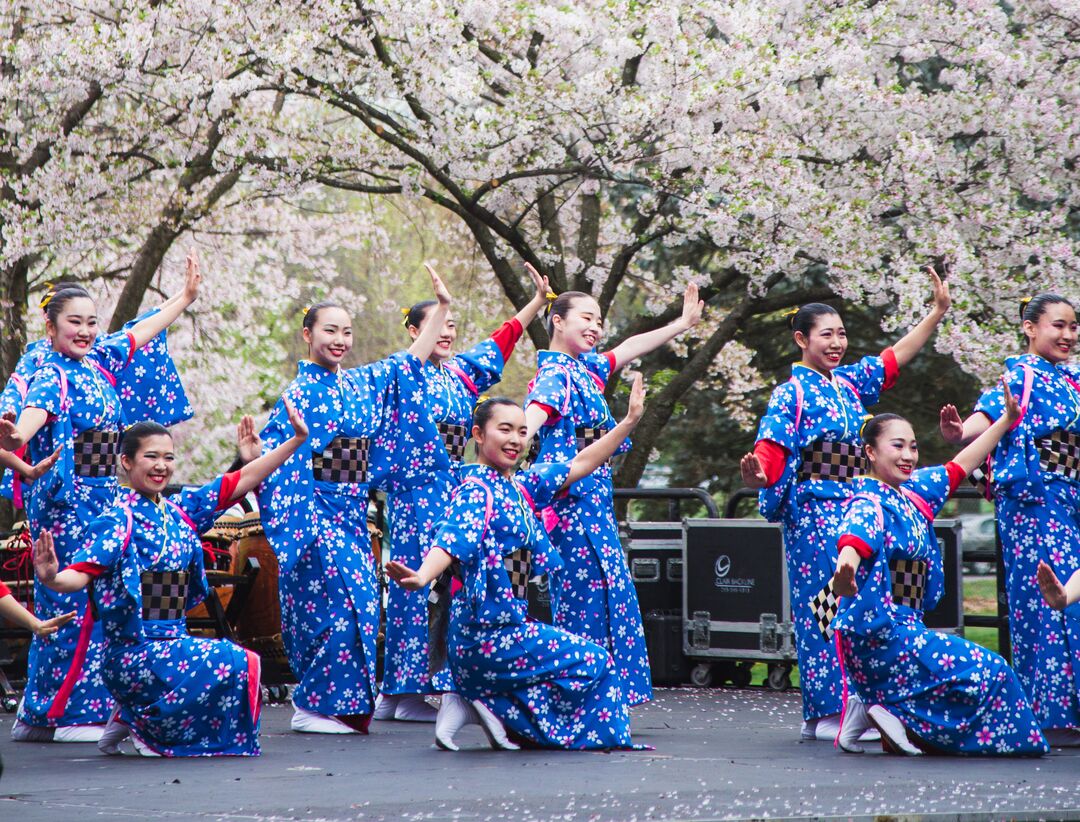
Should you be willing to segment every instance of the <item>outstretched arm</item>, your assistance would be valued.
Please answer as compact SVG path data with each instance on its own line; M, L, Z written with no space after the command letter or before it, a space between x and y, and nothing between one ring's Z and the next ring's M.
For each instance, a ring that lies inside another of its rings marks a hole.
M531 264L525 262L525 267L533 282L536 292L533 298L514 317L520 324L522 328L526 328L546 305L548 300L549 286L548 278L541 276Z
M29 464L15 454L7 451L0 450L0 466L10 469L19 474L25 482L32 483L50 469L57 461L61 452L59 447L54 453L34 465Z
M704 303L698 296L698 286L692 283L685 289L682 315L676 320L666 326L628 338L607 353L613 356L615 361L613 370L617 369L629 362L653 351L696 325L701 319Z
M834 593L840 597L849 597L858 594L858 589L855 579L855 574L861 563L861 558L856 549L850 546L845 546L839 553L836 570L832 579Z
M431 266L424 264L431 278L433 291L437 302L436 306L428 316L423 324L423 328L408 350L410 354L418 358L422 362L426 362L430 356L440 336L452 299L450 294L443 282Z
M186 273L184 288L164 302L157 312L132 326L130 330L136 349L141 348L172 324L197 298L202 279L197 254L193 249L186 258Z
M567 478L560 490L564 490L580 479L589 475L614 454L622 443L635 428L643 413L645 394L642 375L638 373L634 377L627 414L611 431L578 453L571 463Z
M995 448L1000 440L1020 416L1019 404L1009 389L1008 385L1004 385L1004 411L999 419L983 431L978 437L955 456L952 461L959 465L969 475L979 466L983 464L988 456Z
M429 552L418 570L414 571L401 563L396 561L391 561L386 564L387 574L399 585L409 590L418 590L427 586L447 569L453 561L453 557L440 547L434 545Z
M35 572L40 582L50 589L63 593L70 593L84 589L90 582L92 578L89 574L69 568L58 570L58 562L52 534L46 530L41 532L34 545L34 564Z
M0 596L0 617L23 627L39 637L44 637L54 633L62 626L75 618L76 612L74 611L43 621L25 608L10 594Z
M1080 571L1074 572L1067 582L1063 585L1053 569L1044 561L1040 561L1037 571L1038 583L1042 594L1047 603L1053 608L1060 611L1080 600Z
M249 461L240 468L238 482L229 501L231 502L241 498L256 487L287 460L307 438L308 428L296 409L288 399L283 399L294 433L292 437L265 454ZM246 417L238 427L238 442L243 453L245 448L255 454L261 447L261 443L255 446L250 440L251 436L258 442L250 416Z
M933 283L934 306L930 313L908 333L892 346L898 367L902 367L909 363L928 341L951 305L951 299L947 282L943 282L931 265L926 269Z

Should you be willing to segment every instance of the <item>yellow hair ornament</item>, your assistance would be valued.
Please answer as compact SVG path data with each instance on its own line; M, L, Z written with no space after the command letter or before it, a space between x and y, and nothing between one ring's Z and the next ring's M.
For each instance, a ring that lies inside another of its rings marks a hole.
M47 308L47 306L55 294L57 289L52 282L46 282L47 289L38 306L43 310Z
M795 317L798 313L800 309L800 306L796 306L783 313L783 317L786 321L789 327L789 328L793 328L793 322Z
M1024 314L1029 303L1033 300L1033 296L1029 295L1024 297L1020 301L1020 317L1022 321L1024 318Z
M412 308L406 307L401 307L400 311L403 317L402 324L407 328L409 324L408 322L408 318Z
M311 309L311 305L308 305L303 308L303 315L305 316L309 313Z
M550 303L557 299L558 295L554 292L549 290L545 295L548 302Z

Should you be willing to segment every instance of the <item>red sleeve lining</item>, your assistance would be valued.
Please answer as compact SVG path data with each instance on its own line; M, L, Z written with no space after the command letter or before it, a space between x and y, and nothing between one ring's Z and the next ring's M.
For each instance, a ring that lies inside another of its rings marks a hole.
M967 472L958 464L952 461L948 461L945 466L949 480L949 494L952 495L967 477Z
M885 374L883 390L891 389L895 384L898 378L899 368L895 353L893 347L888 347L882 351L881 356L883 362Z
M93 578L98 578L106 571L107 567L93 562L79 562L71 565L65 570L72 570L87 574Z
M0 579L0 598L11 595L11 591L4 582Z
M789 453L787 449L772 440L760 440L755 443L754 452L766 476L766 480L769 486L775 485L781 477L788 459Z
M223 475L222 478L218 502L216 508L219 511L229 507L234 502L233 497L240 480L240 469Z
M607 351L609 352L604 352L603 356L607 358L609 363L609 373L615 371L617 367L617 361L615 356L612 351Z
M512 354L517 343L521 338L523 331L523 327L515 316L501 326L490 337L496 344L503 356L504 361L508 361Z
M127 335L129 343L129 352L125 364L125 368L130 364L134 356L136 349L136 341L134 336L131 332L127 332Z
M547 418L547 423L549 424L560 418L561 416L554 408L544 403L533 401L529 405L538 407L545 411Z
M842 550L847 547L853 548L863 560L872 556L873 552L869 545L862 539L852 534L844 534L839 539L837 545L838 551Z

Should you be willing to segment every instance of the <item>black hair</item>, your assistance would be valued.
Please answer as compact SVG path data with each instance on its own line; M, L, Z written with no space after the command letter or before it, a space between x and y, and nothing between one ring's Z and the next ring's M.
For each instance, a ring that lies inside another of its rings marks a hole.
M576 291L567 291L560 294L549 304L545 315L547 319L547 328L549 336L552 336L554 332L554 325L553 318L556 316L563 318L568 314L572 307L574 300L581 298L591 298L591 295L584 292Z
M49 321L56 325L66 303L74 299L83 298L91 298L86 290L80 286L67 286L69 287L60 288L53 292L49 298L45 309L46 315Z
M311 330L316 322L319 312L324 309L331 308L337 308L344 310L346 309L334 300L322 300L306 308L303 318L303 328Z
M54 296L59 292L65 290L72 290L81 292L83 296L88 298L91 296L82 285L72 281L63 281L56 283L47 283L48 287L42 296L38 306L44 311Z
M499 396L489 398L477 405L473 413L473 424L483 430L492 417L497 406L511 406L520 408L520 404L511 399L506 397Z
M1051 305L1064 304L1075 309L1072 303L1064 297L1053 293L1043 293L1034 297L1021 300L1019 308L1021 321L1030 321L1036 324Z
M436 300L428 299L419 302L415 304L406 312L403 323L406 328L413 327L419 328L426 317L430 308L438 303Z
M793 313L787 315L788 324L793 332L799 332L808 337L818 318L830 314L839 316L839 312L833 307L823 303L809 303L800 307Z
M908 422L905 418L900 415L893 413L881 413L871 417L864 423L861 434L863 442L863 451L865 456L865 447L870 446L877 447L877 442L885 427L890 423L894 421Z
M151 436L164 435L171 435L167 428L153 421L143 421L134 424L124 431L120 443L120 454L132 461L137 454L142 441Z

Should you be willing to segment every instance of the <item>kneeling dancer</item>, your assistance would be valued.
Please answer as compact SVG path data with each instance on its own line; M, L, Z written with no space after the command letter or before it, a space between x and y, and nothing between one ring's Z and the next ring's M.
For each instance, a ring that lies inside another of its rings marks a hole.
M446 693L436 726L436 743L444 749L457 750L452 735L469 721L481 724L494 748L515 749L517 744L564 749L605 749L631 746L628 704L611 656L602 646L562 629L527 619L527 587L529 578L556 570L561 563L535 513L576 481L590 474L616 451L642 416L644 393L640 375L635 380L626 417L595 443L579 452L571 462L539 464L515 473L514 468L528 440L525 415L513 401L503 398L490 399L475 409L473 432L479 463L463 467L464 481L454 492L446 517L433 538L431 548L418 572L396 562L387 563L388 574L404 587L415 590L427 586L451 566L462 588L452 598L448 644L448 663L459 693Z
M272 451L198 489L184 491L169 499L161 496L175 469L172 440L166 428L152 422L139 423L126 430L121 445L121 459L130 487L109 510L87 525L84 544L74 555L71 565L60 571L51 534L44 530L35 545L35 570L41 583L56 591L73 592L90 586L95 619L102 623L104 639L102 676L117 705L97 746L106 754L120 754L119 743L130 734L138 753L149 756L259 755L259 656L225 639L191 638L186 629L186 610L201 601L209 592L199 534L211 527L219 512L250 491L295 452L307 436L307 428L293 409L289 408L295 436ZM241 451L258 453L260 445L250 416L244 418L239 429Z
M962 638L928 630L923 621L924 609L933 608L942 594L944 576L940 551L931 530L934 517L961 481L984 460L1021 412L1006 387L1006 413L947 465L915 470L919 450L910 423L893 413L873 417L863 429L864 453L871 472L855 481L855 494L839 527L837 571L815 603L815 610L826 611L829 588L840 599L837 614L829 627L837 632L840 660L857 694L845 696L844 714L837 744L846 752L859 753L858 737L871 723L879 729L884 750L902 754L1041 755L1049 748L1014 672L1001 657Z

